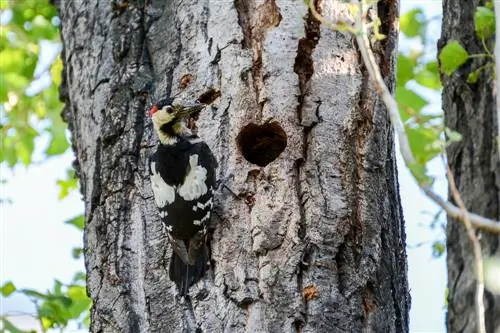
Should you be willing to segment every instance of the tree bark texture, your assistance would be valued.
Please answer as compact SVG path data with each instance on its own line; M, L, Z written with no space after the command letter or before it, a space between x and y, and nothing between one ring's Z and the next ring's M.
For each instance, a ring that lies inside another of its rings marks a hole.
M387 114L368 78L352 35L328 30L311 17L303 1L216 0L142 1L66 1L60 4L65 68L62 96L66 104L63 114L70 126L86 208L85 251L89 294L93 300L91 332L300 332L407 332L409 303L404 226L401 212L394 153L393 134ZM180 102L220 95L199 117L199 131L219 160L218 177L223 183L216 196L210 272L204 280L191 288L191 302L180 302L166 272L171 250L155 208L146 165L156 139L145 110L156 100L171 94ZM274 161L262 168L247 162L237 148L236 139L241 129L249 123L262 124L271 118L280 124L288 137L287 149ZM393 87L398 8L393 1L380 1L371 14L380 16L387 39L374 45L388 84ZM333 19L345 17L348 9L338 1L317 2L318 10Z
M468 210L477 214L496 219L500 219L500 167L496 143L497 129L493 75L491 71L483 71L477 83L473 84L467 83L467 77L470 72L491 60L480 59L468 62L450 77L444 77L443 104L445 115L445 126L462 134L462 140L452 144L447 148L448 162L461 196ZM448 304L447 322L448 332L477 332L477 320L475 310L475 286L474 259L472 247L462 223L449 217L447 227ZM439 44L439 49L452 40L458 40L470 54L485 53L481 42L476 36L474 28L474 14L476 7L482 5L482 1L454 0L444 0L443 5L443 17L442 34ZM484 299L487 332L491 333L500 331L500 298L486 291ZM477 231L485 257L500 255L500 236Z

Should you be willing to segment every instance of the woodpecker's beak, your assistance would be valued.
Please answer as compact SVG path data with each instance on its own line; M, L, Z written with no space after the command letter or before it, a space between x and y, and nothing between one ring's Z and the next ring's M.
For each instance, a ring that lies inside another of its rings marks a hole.
M195 102L196 103L189 104L185 104L183 105L178 113L178 116L186 118L201 111L206 105L201 103Z

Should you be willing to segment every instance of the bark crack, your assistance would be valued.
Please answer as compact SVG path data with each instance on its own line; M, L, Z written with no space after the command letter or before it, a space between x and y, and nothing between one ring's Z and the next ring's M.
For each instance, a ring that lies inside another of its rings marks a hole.
M304 102L306 97L310 92L310 79L314 72L314 61L312 55L320 37L320 22L315 19L309 10L304 19L304 24L305 36L299 40L293 71L298 75L298 80L300 93L298 97L297 115L300 124L302 125L304 117ZM304 172L303 168L308 158L308 150L309 138L313 129L317 123L313 123L308 126L303 126L302 141L302 158L296 161L295 165L296 173L296 182L297 196L299 200L299 208L300 218L298 232L299 238L304 241L307 234L307 224L305 203L308 201L309 197L303 185ZM301 332L302 328L308 321L308 299L302 299L303 309L300 318L295 320L294 325L297 332ZM299 295L302 295L303 287L304 272L309 268L310 263L300 262L297 277L297 289ZM309 248L307 245L304 249L303 258L310 259ZM320 102L314 112L318 115ZM318 0L314 3L319 12Z
M242 29L243 35L242 47L245 49L250 49L252 53L252 69L251 67L253 89L254 89L256 103L259 107L260 118L262 119L263 110L266 100L260 96L264 87L264 72L262 60L262 50L266 32L270 29L279 25L282 18L279 7L276 4L276 0L270 0L256 7L255 0L234 0L234 5L237 11L239 24Z

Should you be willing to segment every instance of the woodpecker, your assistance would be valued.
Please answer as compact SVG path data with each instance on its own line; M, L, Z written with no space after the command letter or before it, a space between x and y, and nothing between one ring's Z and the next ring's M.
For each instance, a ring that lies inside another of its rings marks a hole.
M213 194L216 183L215 171L216 167L216 160L207 144L196 134L190 130L193 126L192 117L199 113L204 106L203 104L183 105L173 104L173 99L168 98L155 103L150 110L150 114L159 142L156 152L151 156L149 165L152 189L161 220L165 227L173 249L169 267L169 277L177 286L180 296L186 296L190 287L201 279L205 273L209 257L207 243L207 226L210 220L213 203Z

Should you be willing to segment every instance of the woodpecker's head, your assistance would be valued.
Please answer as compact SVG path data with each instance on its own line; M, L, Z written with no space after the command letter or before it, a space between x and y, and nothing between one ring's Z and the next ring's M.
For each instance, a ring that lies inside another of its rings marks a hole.
M200 111L205 105L198 103L194 103L190 105L173 104L173 99L169 98L158 102L152 106L149 113L152 119L155 130L160 140L164 144L173 144L177 141L177 137L184 134L188 134L189 129L186 126L186 121L190 116L195 114Z

